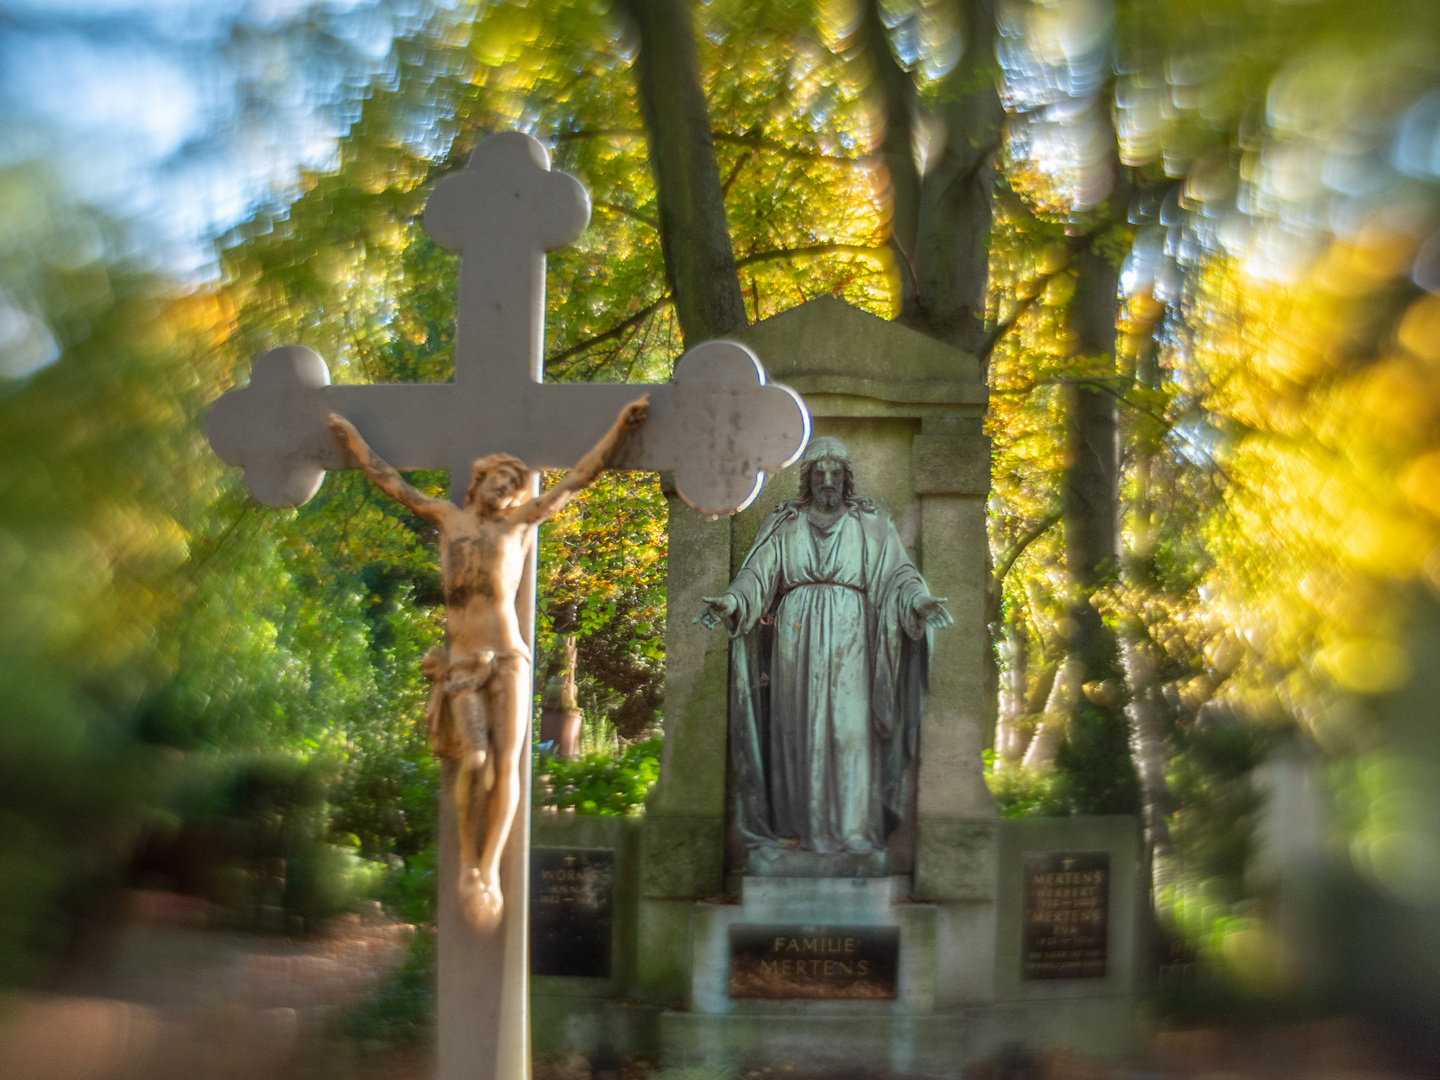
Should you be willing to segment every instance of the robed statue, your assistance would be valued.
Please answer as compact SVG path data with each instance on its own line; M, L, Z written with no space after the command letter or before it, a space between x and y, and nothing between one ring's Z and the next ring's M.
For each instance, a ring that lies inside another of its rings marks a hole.
M736 776L739 826L749 848L786 848L825 854L883 852L889 835L907 812L909 767L917 749L932 630L952 624L943 599L932 596L885 510L856 494L848 450L837 438L819 437L811 442L802 461L799 496L781 503L763 524L737 576L722 597L708 597L697 619L711 629L723 622L731 637L729 709L731 749Z

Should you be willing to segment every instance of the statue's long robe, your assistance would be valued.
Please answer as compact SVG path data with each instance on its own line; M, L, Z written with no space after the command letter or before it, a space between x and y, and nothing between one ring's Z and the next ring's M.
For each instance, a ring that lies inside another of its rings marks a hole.
M828 853L882 851L889 832L906 813L908 767L916 749L925 688L929 635L917 604L929 593L887 514L867 500L854 500L828 527L813 523L795 499L783 504L766 520L729 591L739 603L726 624L731 636L730 736L737 781L738 823L750 846L798 840L801 850Z

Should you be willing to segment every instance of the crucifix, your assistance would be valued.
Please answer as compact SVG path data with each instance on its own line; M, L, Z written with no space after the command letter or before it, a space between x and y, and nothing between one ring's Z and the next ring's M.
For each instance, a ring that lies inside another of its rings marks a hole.
M424 226L438 245L462 254L453 383L331 386L325 360L305 347L284 345L256 360L248 386L229 391L214 404L209 419L209 440L220 459L244 469L246 485L260 503L297 507L316 494L326 470L365 466L359 447L395 469L450 469L453 506L436 514L462 513L478 459L505 454L528 465L526 496L538 495L538 469L594 465L600 452L604 467L674 472L677 493L699 512L714 515L734 513L753 501L766 475L797 460L809 437L809 415L796 393L767 379L762 365L744 345L718 339L690 349L678 360L671 384L542 384L545 253L576 241L589 221L589 197L575 178L551 169L545 147L527 135L508 131L485 139L474 150L465 169L440 183L425 206ZM494 919L463 912L459 852L472 850L480 838L464 835L454 804L461 763L448 757L442 771L439 897L439 1079L516 1080L529 1076L528 951L529 716L519 737L516 811L499 864L499 903L488 900ZM532 525L524 571L514 595L515 617L526 647L533 645L535 562ZM332 419L343 419L361 440L354 443ZM638 417L621 410L647 395Z

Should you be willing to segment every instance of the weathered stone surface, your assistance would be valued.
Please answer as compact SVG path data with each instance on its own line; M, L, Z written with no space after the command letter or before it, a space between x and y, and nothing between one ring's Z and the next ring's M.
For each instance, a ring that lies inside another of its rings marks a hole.
M489 137L429 196L424 223L437 244L462 254L453 383L331 387L324 359L302 346L285 346L256 360L250 385L231 390L212 407L208 432L220 458L244 468L251 493L269 505L294 506L314 496L327 469L354 467L360 459L385 490L445 530L449 517L381 467L449 469L455 504L463 504L473 460L506 451L535 468L569 467L592 442L619 406L649 390L651 415L644 433L606 462L610 467L672 470L678 494L706 513L730 513L752 500L767 470L780 469L804 450L809 417L795 392L771 382L752 352L735 341L706 342L681 356L671 383L645 388L617 385L543 385L545 253L578 239L589 218L589 198L576 180L551 168L547 150L530 136L511 131ZM528 1075L525 911L529 768L506 772L489 798L518 792L519 809L508 837L505 814L488 815L479 870L469 867L477 805L467 800L464 823L455 822L456 766L449 760L442 775L440 876L471 890L469 929L450 889L440 889L439 1077L471 1080ZM503 641L461 643L444 661L461 670L488 652L529 700L529 674L518 659L533 642L534 552L513 598L519 626ZM490 693L487 715L515 712L496 703L498 673L468 689L459 681L445 693ZM529 724L522 715L510 743L528 764ZM453 648L467 624L450 611L448 644ZM479 619L474 626L510 625L507 620ZM504 848L498 873L493 855ZM479 790L461 781L459 791Z
M989 901L995 899L997 866L997 822L993 819L951 819L921 817L917 845L914 894L918 899L958 901Z
M907 878L747 878L740 904L692 904L693 973L688 996L692 1010L699 1013L776 1015L771 1003L732 997L728 991L730 976L730 927L740 925L815 924L898 928L900 938L896 1004L883 1000L831 1002L820 1000L786 1002L784 1016L822 1014L828 1009L845 1008L858 1015L901 1008L910 1015L932 1012L935 998L936 907L909 902Z
M841 393L895 403L962 404L983 405L986 401L977 358L920 333L878 317L834 297L820 297L749 327L735 335L756 349L772 373L806 395L817 392ZM802 388L796 379L809 379Z
M686 899L666 900L642 898L639 903L639 922L644 931L641 947L636 958L636 975L637 995L641 1000L667 1006L688 1001L690 989L691 959L690 954L691 916L694 902Z
M988 439L977 435L956 436L921 434L913 440L913 486L917 495L952 495L987 496L990 485L990 448Z
M643 898L700 898L717 895L723 886L724 844L723 819L717 816L690 816L662 815L647 814L642 830L640 891Z
M333 411L351 419L383 458L399 469L450 469L459 503L470 462L491 452L508 451L535 468L568 468L597 438L620 405L647 391L651 396L651 421L615 467L673 471L680 496L705 513L728 514L752 499L767 470L777 470L800 455L808 436L809 418L794 391L770 380L752 352L733 341L704 342L680 357L671 382L652 386L616 384L542 384L545 253L577 240L589 219L589 198L576 179L550 168L548 153L535 139L517 132L503 132L481 141L464 168L442 182L427 202L425 225L440 246L462 253L453 383L331 386L324 359L301 346L283 346L256 360L250 385L232 390L213 405L208 423L212 446L223 461L243 467L254 497L273 506L297 506L315 494L326 470L349 467L344 453L329 436L326 419Z

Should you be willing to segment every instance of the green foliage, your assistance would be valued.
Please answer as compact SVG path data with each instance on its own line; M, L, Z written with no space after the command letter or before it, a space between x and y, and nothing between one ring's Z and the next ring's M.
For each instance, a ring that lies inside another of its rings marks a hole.
M985 778L996 803L999 816L1007 818L1062 816L1068 811L1055 792L1056 778L1052 772L1025 770L1017 764L994 768L993 760L987 763Z
M0 987L39 977L81 922L106 907L149 809L160 800L173 767L172 756L136 738L139 707L165 671L158 640L180 614L191 515L208 500L205 490L216 470L200 457L191 419L213 386L215 363L190 357L177 344L178 334L203 334L214 304L171 302L163 279L125 259L129 240L117 223L75 201L46 169L31 163L0 168L0 359L0 709Z
M643 813L645 799L658 778L660 761L661 741L658 737L624 745L584 749L572 759L564 760L537 755L535 767L537 779L534 789L535 805L574 809L577 813L622 816Z
M1098 705L1083 699L1071 715L1055 760L1055 780L1052 792L1057 804L1070 814L1133 814L1139 805L1138 781L1129 750L1130 735L1126 719L1119 707Z
M548 601L537 615L537 671L542 679L561 658L562 642L553 630L554 618L570 604L577 616L568 632L577 636L579 705L591 716L607 716L625 738L638 738L655 725L663 699L665 598L664 581L667 509L655 474L608 474L576 497L564 512L540 529L537 579Z
M395 1046L413 1045L427 1038L432 1031L435 1013L437 958L437 935L432 928L419 928L408 944L404 962L391 973L378 992L344 1017L341 1023L342 1031L355 1041L362 1050L375 1050Z

